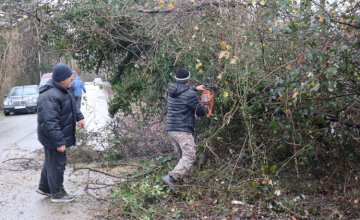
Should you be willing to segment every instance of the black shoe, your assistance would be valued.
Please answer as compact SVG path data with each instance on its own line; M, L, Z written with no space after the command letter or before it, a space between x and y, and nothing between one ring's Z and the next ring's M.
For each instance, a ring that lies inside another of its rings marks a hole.
M166 185L168 185L172 191L177 192L178 190L176 186L175 188L176 182L170 175L165 175L167 176L163 176L162 179Z
M44 192L43 190L37 189L36 192L42 195L50 197L48 196L51 196L51 193L49 192Z
M67 195L60 197L52 196L51 201L52 202L57 203L61 203L68 202L72 201L76 199L76 196L72 195L68 195L67 193Z

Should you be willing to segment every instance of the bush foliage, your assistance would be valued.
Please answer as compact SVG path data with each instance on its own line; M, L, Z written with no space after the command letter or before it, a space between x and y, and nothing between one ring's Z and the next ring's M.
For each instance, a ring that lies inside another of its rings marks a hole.
M338 156L352 155L357 159L355 146L358 142L358 97L359 19L356 1L336 1L331 3L308 1L252 1L248 2L226 1L185 2L171 1L95 1L83 0L64 4L61 13L53 13L51 9L44 6L47 22L60 30L44 37L49 41L53 41L58 49L70 53L84 69L97 71L103 69L108 73L114 89L117 93L110 103L110 112L114 114L119 111L131 113L131 103L146 103L141 109L150 114L166 113L166 92L170 83L174 82L174 74L179 67L188 68L192 74L192 83L210 85L215 90L215 102L214 113L201 134L205 136L204 142L234 144L239 147L247 136L247 145L253 155L264 155L253 159L263 164L263 159L270 159L275 164L282 160L275 152L282 152L286 158L306 157L311 158L316 154Z
M358 95L359 83L360 27L359 2L341 0L329 2L304 0L294 1L285 0L271 1L183 1L173 0L163 1L121 0L105 1L79 0L60 5L46 5L42 7L42 20L54 28L54 32L44 36L44 40L56 45L57 50L72 56L84 70L106 71L116 94L110 103L109 111L113 116L120 111L132 115L132 104L137 103L148 117L166 114L166 94L168 86L173 82L176 70L181 66L190 70L192 84L206 84L215 91L215 103L212 116L198 122L197 141L199 145L199 166L207 167L214 163L218 165L231 164L234 169L228 169L228 191L239 178L252 178L259 175L269 179L263 167L277 167L277 173L288 166L296 170L298 176L306 168L320 170L325 173L334 172L339 168L351 171L359 161L359 99ZM245 175L234 175L235 162L243 167Z

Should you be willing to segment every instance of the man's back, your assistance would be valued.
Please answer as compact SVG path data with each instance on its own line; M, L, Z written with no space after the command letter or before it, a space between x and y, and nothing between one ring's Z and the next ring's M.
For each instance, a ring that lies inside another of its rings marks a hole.
M196 92L196 87L194 86L190 87L182 83L173 83L169 88L168 94L167 107L168 107L167 118L166 131L173 131L188 132L193 133L195 128L195 111L198 116L203 116L205 113L203 104L200 102Z

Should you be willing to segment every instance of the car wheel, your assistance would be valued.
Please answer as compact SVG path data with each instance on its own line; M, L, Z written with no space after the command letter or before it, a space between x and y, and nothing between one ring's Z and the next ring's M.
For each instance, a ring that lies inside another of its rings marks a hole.
M10 114L10 112L5 112L5 114L4 112L5 116L9 116Z

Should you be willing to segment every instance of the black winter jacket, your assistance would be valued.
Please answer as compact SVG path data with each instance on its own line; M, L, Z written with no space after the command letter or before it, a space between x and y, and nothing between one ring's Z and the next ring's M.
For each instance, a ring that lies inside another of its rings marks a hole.
M84 117L76 105L74 93L74 88L67 89L59 83L50 79L47 84L40 88L37 107L38 122L38 126L37 130L38 134L38 139L43 146L47 148L56 149L64 144L67 148L75 145L76 139L75 140L76 122L84 119Z
M184 84L180 83L174 83L170 85L168 92L167 107L167 116L166 131L173 131L188 132L193 133L195 129L195 111L198 116L205 116L204 106L199 100L196 91L196 86L192 86L190 87Z

